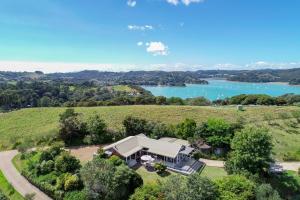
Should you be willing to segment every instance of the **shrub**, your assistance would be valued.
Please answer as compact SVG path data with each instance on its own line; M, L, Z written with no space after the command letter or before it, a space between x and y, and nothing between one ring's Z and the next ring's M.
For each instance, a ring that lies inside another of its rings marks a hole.
M69 175L71 176L67 176L65 180L64 186L64 190L67 191L75 190L79 188L80 188L81 184L79 177L76 175Z
M0 190L0 200L8 200L8 199Z
M298 174L300 177L300 166L298 169Z
M74 191L66 193L65 197L64 195L64 200L84 200L88 199L87 195L85 191Z
M125 163L124 162L122 159L115 155L111 156L108 160L115 166L118 166Z
M107 154L106 156L105 152L103 148L99 148L97 151L97 153L98 157L103 158L107 158Z
M60 172L64 173L69 172L74 172L79 169L80 169L81 165L80 166L80 161L73 156L66 152L64 152L55 159L55 169Z
M40 165L40 170L41 174L46 174L52 172L54 169L54 164L55 164L53 160L51 160L45 161L44 159Z
M256 200L281 200L281 199L277 191L273 189L271 185L269 184L263 184L259 186L256 190Z
M166 171L167 167L167 166L162 163L155 163L154 167L155 169L155 171L156 169L158 173L162 173Z

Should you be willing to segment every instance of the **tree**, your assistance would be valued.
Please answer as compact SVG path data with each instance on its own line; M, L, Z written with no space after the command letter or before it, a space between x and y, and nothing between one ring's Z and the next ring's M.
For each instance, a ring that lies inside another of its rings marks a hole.
M123 164L115 167L112 163L107 160L99 158L96 158L89 162L82 168L80 173L87 191L88 196L92 199L115 200L120 200L127 199L133 193L136 188L142 186L143 182L140 176L134 171L127 166Z
M169 177L165 183L162 183L162 192L165 200L170 200L213 200L217 199L218 195L217 189L214 183L208 179L200 176L200 174L196 173L192 175L191 175L186 178L179 175L173 175Z
M215 184L210 180L208 178L202 177L198 173L194 173L187 178L187 191L186 189L187 195L187 200L196 200L194 199L201 200L213 200L217 199L218 195L217 189Z
M71 144L75 141L79 139L83 139L86 134L86 124L80 120L77 116L69 116L71 117L61 119L59 134L59 137L67 144Z
M166 181L167 182L162 183L161 189L165 200L185 200L187 199L186 190L186 180L183 176L177 175L170 175Z
M281 200L281 198L276 190L274 190L270 184L261 184L261 185L257 187L256 192L256 200Z
M256 185L251 181L245 177L240 175L230 175L232 176L228 176L216 181L219 193L219 199L242 200L247 200L254 199L255 195L255 191Z
M248 127L237 133L234 137L231 143L231 147L233 150L225 164L225 169L229 174L236 173L248 172L252 174L258 174L260 175L266 171L269 167L269 163L272 162L271 155L273 146L271 137L266 129L256 128L252 127Z
M227 148L227 150L230 146L230 143L235 131L233 127L222 119L208 119L208 121L204 123L197 129L196 134L202 138L210 145L216 148Z
M175 129L176 133L175 134L179 137L185 139L190 138L188 137L193 137L195 133L197 125L195 121L196 120L190 119L185 119L184 121L180 123L176 126L176 131Z
M125 118L123 122L123 126L125 127L126 135L128 136L132 136L137 135L143 133L145 133L146 129L147 121L143 119L134 118L134 117L129 116Z
M115 192L115 199L119 200L128 199L129 196L134 193L134 190L139 187L143 185L143 181L141 177L133 170L128 167L128 166L123 164L116 167L116 170L114 176L113 182L113 186L112 186Z
M73 156L72 156L67 152L63 152L58 156L56 157L55 162L55 169L60 172L64 173L68 172L72 173L80 169L81 165L80 166L80 161Z
M59 115L59 122L62 123L62 122L70 117L74 117L79 115L78 112L77 114L73 108L67 108L63 113Z
M136 189L134 193L135 194L132 194L129 200L154 200L163 199L163 194L162 194L160 186L156 184L146 184L141 187Z
M104 121L104 120L101 119L100 115L95 114L89 118L87 125L87 130L88 134L90 137L93 144L101 143L105 143L110 142L112 138L110 134L109 134L107 130L107 126Z

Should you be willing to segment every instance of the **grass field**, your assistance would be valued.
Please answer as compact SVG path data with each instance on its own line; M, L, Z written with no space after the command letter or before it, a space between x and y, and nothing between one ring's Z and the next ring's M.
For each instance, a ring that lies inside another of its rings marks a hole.
M185 106L114 106L112 107L85 107L75 108L76 111L82 113L85 118L95 113L100 114L111 129L117 130L122 128L122 122L125 117L129 115L156 121L161 121L168 124L174 124L179 122L186 118L191 118L200 123L205 121L209 118L222 118L230 122L234 122L241 118L245 120L246 124L258 126L263 126L269 128L274 139L275 150L277 159L281 159L284 153L288 151L296 151L300 149L300 126L296 119L300 112L300 107L286 107L264 106L245 107L246 111L237 111L236 107L207 107ZM37 141L43 138L51 137L57 134L59 114L63 112L66 108L31 108L29 109L24 109L7 113L0 114L0 150L9 149L13 147L15 143L23 142L24 140Z
M2 172L0 170L0 191L5 195L11 200L24 200L24 199L12 186L7 180L4 176Z

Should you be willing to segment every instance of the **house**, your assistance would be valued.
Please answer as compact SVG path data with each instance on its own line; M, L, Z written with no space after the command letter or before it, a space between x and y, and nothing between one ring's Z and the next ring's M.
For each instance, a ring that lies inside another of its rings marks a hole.
M165 164L168 168L172 170L187 171L191 171L196 170L193 168L192 170L189 168L194 167L198 168L202 165L192 158L193 148L189 146L183 145L181 143L171 142L168 140L158 140L149 138L142 134L139 135L127 137L117 142L107 146L103 148L107 154L116 155L124 159L129 166L132 166L139 162L140 158L144 155L149 155L153 157L155 161L153 162L161 162Z

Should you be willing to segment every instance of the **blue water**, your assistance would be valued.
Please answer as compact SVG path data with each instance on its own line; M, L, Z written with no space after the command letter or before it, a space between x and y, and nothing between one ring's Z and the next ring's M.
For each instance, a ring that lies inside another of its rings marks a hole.
M151 92L154 96L176 97L187 98L203 96L211 100L222 99L233 96L241 94L267 94L271 96L278 96L289 93L300 94L300 86L293 86L285 84L271 83L254 83L234 82L223 80L209 80L209 85L194 84L190 84L185 87L180 87L158 86L143 86L143 88Z

